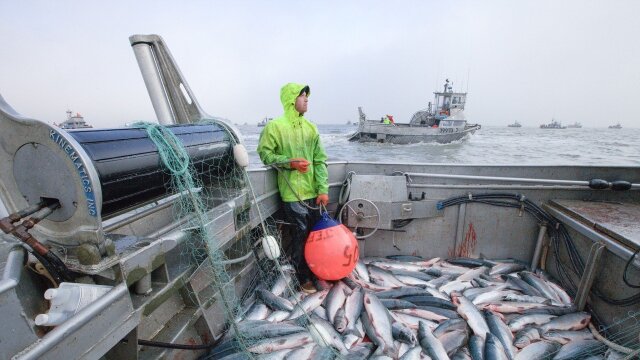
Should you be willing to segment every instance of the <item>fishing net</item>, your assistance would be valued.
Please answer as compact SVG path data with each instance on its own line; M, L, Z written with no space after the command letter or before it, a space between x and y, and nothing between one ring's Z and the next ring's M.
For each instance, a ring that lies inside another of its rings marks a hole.
M258 314L247 320L251 312L258 313L262 305L256 297L255 289L271 289L278 280L286 279L281 296L287 298L295 307L299 307L300 295L298 282L292 272L293 267L285 256L269 260L261 246L264 236L274 237L276 249L270 248L271 252L282 253L282 232L286 230L286 224L265 216L275 209L265 207L257 197L246 169L236 163L232 151L237 142L234 136L227 129L225 138L230 150L215 158L200 159L196 156L191 157L178 138L168 127L153 123L137 123L132 125L144 129L158 150L162 165L170 183L166 185L174 195L173 218L181 221L181 229L189 234L179 260L181 271L186 271L188 275L185 298L205 308L205 315L225 336L217 342L221 352L211 351L217 359L227 354L242 352L249 358L256 358L256 353L265 352L265 337L251 332L244 324L256 324L249 320L264 319ZM217 225L224 223L225 216L233 216L235 227L219 229ZM325 347L327 339L314 337L315 342ZM205 120L197 125L221 124ZM299 324L309 327L309 321L298 320ZM303 311L302 319L308 319L308 314Z

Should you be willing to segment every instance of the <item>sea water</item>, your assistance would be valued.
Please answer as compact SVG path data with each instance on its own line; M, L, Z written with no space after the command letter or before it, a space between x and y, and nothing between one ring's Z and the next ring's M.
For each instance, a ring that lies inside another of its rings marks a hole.
M411 163L499 164L508 165L596 165L601 166L628 165L640 165L640 129L581 128L577 129L554 129L493 127L487 126L462 140L450 144L420 143L405 145L400 145L385 143L361 143L348 141L349 136L357 130L357 126L339 125L318 125L322 143L331 161L343 160L356 161ZM254 126L239 126L250 155L250 166L254 168L263 166L256 152L260 132L265 128Z

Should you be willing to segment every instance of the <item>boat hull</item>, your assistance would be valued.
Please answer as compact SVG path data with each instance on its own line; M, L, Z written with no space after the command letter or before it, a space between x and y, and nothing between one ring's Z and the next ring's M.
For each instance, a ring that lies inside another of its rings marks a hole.
M435 128L408 126L399 126L381 125L379 126L364 126L350 137L349 141L387 143L398 144L408 144L424 142L431 143L431 142L445 144L460 140L480 129L480 125L472 125L465 128L461 127L457 128Z

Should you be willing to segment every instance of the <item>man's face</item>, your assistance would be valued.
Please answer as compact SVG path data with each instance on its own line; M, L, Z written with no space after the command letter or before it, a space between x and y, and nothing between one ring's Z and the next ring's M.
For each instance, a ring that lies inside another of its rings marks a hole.
M295 107L296 111L301 114L307 113L308 97L306 93L307 92L304 92L296 98Z

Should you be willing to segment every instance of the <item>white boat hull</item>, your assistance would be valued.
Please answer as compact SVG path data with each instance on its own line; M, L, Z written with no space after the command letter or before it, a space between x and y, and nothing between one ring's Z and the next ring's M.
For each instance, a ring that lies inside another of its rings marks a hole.
M460 140L469 135L473 134L476 130L480 129L480 125L469 125L461 127L440 127L410 126L406 124L397 125L377 124L365 124L359 128L357 132L350 137L350 141L387 143L400 144L407 144L423 142L433 142L445 144Z

